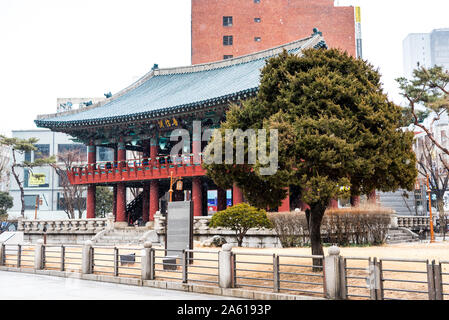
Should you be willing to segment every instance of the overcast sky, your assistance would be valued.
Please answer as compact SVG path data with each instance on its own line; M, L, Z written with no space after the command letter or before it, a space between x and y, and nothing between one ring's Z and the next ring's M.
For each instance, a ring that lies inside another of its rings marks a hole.
M37 115L56 112L56 98L61 97L101 97L107 92L115 93L147 73L156 62L160 68L190 65L190 27L191 15L190 0L121 0L0 0L0 133L10 135L10 131L36 128L33 121ZM409 33L428 32L436 28L448 28L449 0L339 0L339 5L360 5L362 10L363 57L380 69L386 89L394 101L401 103L394 79L402 75L402 41Z

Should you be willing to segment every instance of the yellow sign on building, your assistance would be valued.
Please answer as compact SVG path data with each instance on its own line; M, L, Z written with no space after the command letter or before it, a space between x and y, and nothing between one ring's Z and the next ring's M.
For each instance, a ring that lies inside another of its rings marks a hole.
M36 175L30 174L28 184L30 186L38 186L43 185L47 182L45 182L46 177L44 174L40 174Z
M358 7L355 7L356 21L358 23L362 22L361 21L361 11L360 7L356 6Z

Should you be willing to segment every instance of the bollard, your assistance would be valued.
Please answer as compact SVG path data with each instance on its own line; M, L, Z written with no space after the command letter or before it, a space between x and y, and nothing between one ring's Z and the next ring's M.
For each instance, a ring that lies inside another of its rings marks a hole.
M38 241L37 239L37 244L35 246L34 266L35 270L40 270L44 269L44 241L43 239L39 239Z
M225 288L231 288L232 286L232 268L233 264L231 260L232 251L232 245L230 244L223 244L222 249L219 253L219 283L220 287Z
M154 278L154 272L153 267L154 265L152 259L153 261L152 248L152 243L150 242L145 242L144 244L144 248L142 251L142 260L141 264L142 272L141 276L142 280L153 280Z
M85 274L91 274L92 272L92 263L93 259L92 254L92 241L88 240L87 240L84 245L82 251L82 273Z
M330 299L342 299L341 288L340 255L340 250L337 246L333 246L328 249L328 255L324 259L324 264L325 284L326 296Z
M114 276L119 276L119 249L116 247L114 247Z
M0 242L0 266L4 266L5 262L5 244L2 242Z

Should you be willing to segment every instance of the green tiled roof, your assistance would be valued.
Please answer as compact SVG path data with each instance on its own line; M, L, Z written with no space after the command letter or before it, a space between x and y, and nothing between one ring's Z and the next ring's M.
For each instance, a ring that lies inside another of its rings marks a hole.
M134 119L148 119L172 113L185 112L205 106L242 98L254 94L258 89L260 78L260 71L268 57L275 55L285 49L291 52L299 52L305 48L326 46L320 34L316 33L311 37L290 43L279 47L238 58L213 63L180 68L166 69L155 69L134 84L103 102L81 109L50 115L39 116L35 121L37 126L50 128L80 126L127 121Z

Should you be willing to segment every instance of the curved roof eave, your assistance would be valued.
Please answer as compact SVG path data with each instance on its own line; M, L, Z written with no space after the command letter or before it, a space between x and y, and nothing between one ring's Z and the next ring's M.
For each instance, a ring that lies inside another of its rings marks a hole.
M197 106L201 106L220 101L226 101L245 94L254 94L258 88L258 76L256 81L255 76L260 74L261 61L280 53L285 50L299 53L303 50L308 48L327 47L321 33L315 33L310 37L299 40L273 48L240 57L214 62L184 67L160 69L153 69L134 83L106 100L97 103L89 107L53 114L39 115L35 122L37 126L51 128L121 122L126 119L147 119L162 113L174 113L182 108L189 109ZM229 92L215 88L208 91L199 85L195 87L196 77L204 82L208 88L211 79L225 82L229 79ZM188 94L191 90L199 93L191 97L192 101L188 101ZM179 97L167 102L174 94L179 92ZM182 90L187 91L187 97L182 95ZM161 106L166 102L169 106ZM148 106L153 102L154 106ZM158 95L157 99L152 98ZM122 107L126 107L126 112Z

